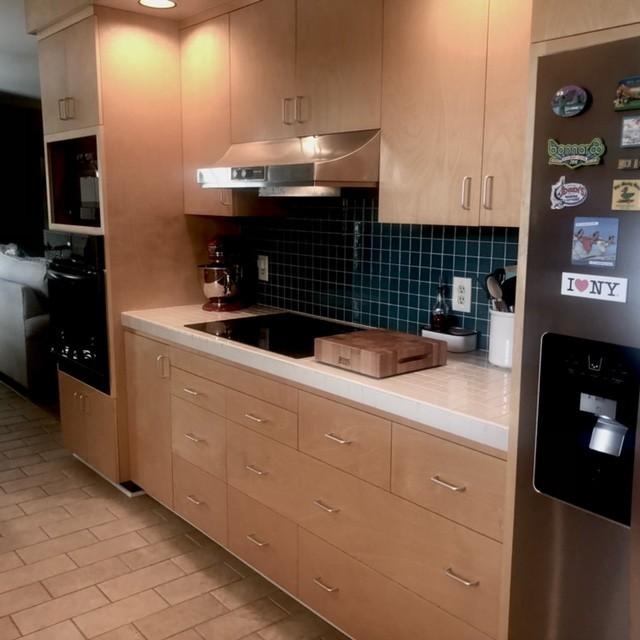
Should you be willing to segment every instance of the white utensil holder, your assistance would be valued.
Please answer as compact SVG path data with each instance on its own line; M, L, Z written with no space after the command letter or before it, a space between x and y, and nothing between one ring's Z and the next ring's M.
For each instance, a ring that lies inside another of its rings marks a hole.
M511 368L512 364L513 338L515 313L497 311L490 309L489 351L489 362L500 367Z

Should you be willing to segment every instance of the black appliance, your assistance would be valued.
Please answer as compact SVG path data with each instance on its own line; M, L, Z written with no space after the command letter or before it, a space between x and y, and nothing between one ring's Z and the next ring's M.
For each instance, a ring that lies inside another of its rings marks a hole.
M276 353L294 358L308 357L314 355L314 338L362 330L357 327L295 313L286 312L284 313L267 314L221 321L216 321L186 325L186 327Z
M97 389L108 394L110 390L105 276L104 241L101 236L96 236L45 231L45 255L49 261L47 274L50 304L50 321L52 340L52 352L57 361L59 369Z

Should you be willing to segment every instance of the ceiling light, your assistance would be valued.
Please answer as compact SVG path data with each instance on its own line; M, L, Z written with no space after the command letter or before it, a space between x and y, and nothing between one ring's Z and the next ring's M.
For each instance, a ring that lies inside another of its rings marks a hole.
M155 9L168 9L176 7L176 2L173 0L138 0L139 4L145 7Z

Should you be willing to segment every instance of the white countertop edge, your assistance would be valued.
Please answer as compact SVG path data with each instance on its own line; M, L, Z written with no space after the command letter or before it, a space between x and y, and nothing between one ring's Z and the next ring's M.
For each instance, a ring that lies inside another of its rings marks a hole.
M425 402L419 401L388 390L377 388L365 377L356 380L346 379L346 375L355 375L311 361L315 366L322 367L322 372L309 365L309 359L295 360L255 348L180 327L170 326L138 317L133 313L124 312L122 316L122 326L143 333L151 337L225 359L237 364L242 365L349 400L458 436L501 451L507 452L508 431L505 426Z

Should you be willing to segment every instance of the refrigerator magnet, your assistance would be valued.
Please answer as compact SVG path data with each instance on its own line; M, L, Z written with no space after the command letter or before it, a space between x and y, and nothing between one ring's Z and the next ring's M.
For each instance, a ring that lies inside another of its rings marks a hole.
M577 217L574 220L571 264L578 266L603 267L615 267L617 256L619 218Z
M554 139L550 138L547 144L549 158L548 165L563 166L573 169L585 166L599 165L606 150L603 139L596 137L589 142L585 143L560 143Z
M585 298L593 300L626 303L627 297L627 288L628 280L625 278L607 277L600 277L589 274L585 274L566 272L562 272L561 295Z
M640 147L640 116L627 116L622 119L622 126L620 147L629 148Z
M574 182L566 182L565 176L561 176L557 182L551 186L550 200L552 210L559 210L564 208L577 206L585 202L588 196L588 191L586 186L580 183Z
M611 210L636 211L640 211L640 180L614 180L613 184Z
M623 78L619 83L616 92L616 97L614 101L614 109L617 111L640 109L640 75Z
M560 88L554 95L551 102L552 109L554 114L563 118L567 118L576 116L583 112L587 105L589 97L587 92L583 88L576 85L568 85Z
M626 158L624 159L618 159L617 170L636 170L640 169L640 158Z

